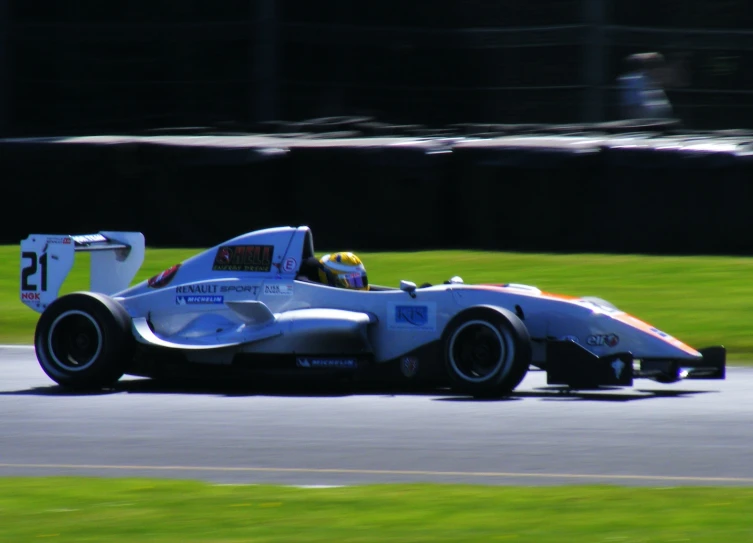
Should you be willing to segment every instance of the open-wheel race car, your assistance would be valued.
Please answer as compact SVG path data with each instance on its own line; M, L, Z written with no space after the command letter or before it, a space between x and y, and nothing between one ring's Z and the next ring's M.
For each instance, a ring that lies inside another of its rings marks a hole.
M250 374L386 377L404 383L433 382L476 397L509 395L521 382L532 365L546 372L547 383L577 390L605 386L631 387L637 377L669 384L684 379L725 379L726 351L721 345L697 350L598 298L554 295L523 284L466 284L457 276L441 285L419 285L403 280L398 287L368 285L368 289L346 289L313 280L305 265L316 260L312 232L307 226L271 228L245 233L199 253L147 280L130 287L145 258L145 239L141 233L108 231L85 235L33 234L21 242L21 301L40 314L33 339L37 358L44 372L59 385L79 389L109 388L124 375L157 377L169 367L174 371L234 369ZM90 290L58 296L78 251L91 252Z

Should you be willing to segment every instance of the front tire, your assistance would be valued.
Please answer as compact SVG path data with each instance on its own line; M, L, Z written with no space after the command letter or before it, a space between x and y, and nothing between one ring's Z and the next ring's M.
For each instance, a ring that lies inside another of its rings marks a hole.
M35 332L35 347L37 358L43 371L53 380L62 386L84 390L100 389L114 385L124 373L126 365L133 354L133 337L130 330L131 319L124 307L113 299L102 294L90 292L79 292L63 296L54 301L44 312L38 321Z
M527 329L521 320L513 313L501 308L482 306L468 309L454 317L447 326L443 335L444 354L446 370L455 390L479 397L502 396L510 394L520 383L526 375L532 359L531 342Z

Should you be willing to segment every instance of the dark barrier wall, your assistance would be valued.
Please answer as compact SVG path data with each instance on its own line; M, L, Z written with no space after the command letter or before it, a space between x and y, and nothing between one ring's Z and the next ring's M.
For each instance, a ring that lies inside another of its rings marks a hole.
M618 202L625 224L614 221L604 221L600 246L606 244L610 239L617 240L621 251L642 252L667 252L671 251L736 254L753 254L753 221L750 212L753 165L749 159L736 157L723 153L700 153L669 151L614 150L605 153L605 174L609 182L604 187L605 201Z
M186 147L143 144L95 145L8 143L0 146L0 172L7 203L22 203L23 212L2 214L2 243L14 243L31 232L92 232L104 229L143 230L150 245L205 246L253 229L288 224L309 224L322 238L336 244L384 249L397 247L416 248L441 245L445 231L441 216L449 202L443 195L441 184L450 154L429 154L423 148L395 147L271 149Z
M454 221L466 244L481 248L503 247L510 250L539 250L578 251L597 250L602 245L592 238L594 215L602 179L601 156L595 151L578 153L552 149L523 149L496 147L454 149L453 155L456 181Z
M103 229L144 231L150 245L176 245L191 246L212 245L220 239L236 235L251 227L287 222L295 219L297 210L285 198L284 182L286 161L284 155L249 149L198 148L137 144L115 145L31 145L9 144L0 147L0 171L8 202L24 202L20 220L4 214L4 240L11 241L33 230L39 232L93 232Z
M420 249L426 247L441 247L446 237L451 234L452 222L445 219L451 214L452 202L445 187L452 180L447 176L451 153L431 153L422 147L401 146L381 147L372 146L361 148L302 148L292 149L288 158L288 178L281 180L279 187L295 205L297 222L311 226L316 238L324 241L327 246L366 247L373 249Z
M750 156L672 149L593 147L565 151L552 148L513 148L488 142L484 145L460 144L444 148L422 143L382 145L259 147L192 147L137 143L98 145L48 142L0 144L0 173L5 197L0 242L14 245L30 233L83 233L119 229L143 231L150 246L208 247L246 231L273 226L306 224L312 227L317 247L368 250L407 250L449 248L534 251L691 254L753 254L753 188L753 161Z
M565 251L569 252L753 254L753 219L749 210L752 199L753 161L728 154L653 150L605 149L588 152L536 151L486 148L455 151L463 191L458 192L459 229L482 248Z

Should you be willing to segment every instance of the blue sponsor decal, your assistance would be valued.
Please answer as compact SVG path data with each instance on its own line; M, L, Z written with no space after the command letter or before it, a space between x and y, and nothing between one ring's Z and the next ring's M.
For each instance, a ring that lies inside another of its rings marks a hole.
M650 330L661 337L665 339L674 339L673 337L666 333L654 327L651 327Z
M427 325L428 321L428 307L426 306L409 305L403 306L399 305L395 307L395 323L411 325L418 327Z
M220 304L224 303L224 297L222 296L192 295L194 296L176 296L176 305L208 304Z

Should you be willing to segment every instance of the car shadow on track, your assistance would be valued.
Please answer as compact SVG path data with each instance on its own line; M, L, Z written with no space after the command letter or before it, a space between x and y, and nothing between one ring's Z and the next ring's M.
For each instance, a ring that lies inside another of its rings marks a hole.
M452 391L435 387L411 388L383 385L362 385L350 383L334 383L310 381L292 382L235 383L220 380L212 381L171 380L167 381L144 378L123 379L110 388L95 390L77 390L55 385L35 387L24 390L0 391L0 396L55 396L78 397L111 395L115 394L208 395L228 397L250 397L257 396L298 398L303 397L315 397L380 396L443 396L452 395Z
M620 403L661 398L671 398L695 395L710 392L706 391L677 390L665 391L626 389L616 389L620 392L611 392L607 389L603 389L584 391L569 391L565 389L545 388L531 391L514 391L511 395L506 397L485 399L468 396L458 396L439 398L435 401L462 402L476 402L509 401L529 399L539 399L545 401L579 401L602 402L613 402Z
M523 398L537 398L547 401L582 401L605 402L630 402L640 400L646 400L662 398L677 398L707 393L712 391L682 390L656 390L634 389L622 389L618 387L603 387L599 389L570 391L566 389L555 387L544 387L529 391L514 392L514 395Z
M120 380L113 388L88 391L72 390L56 385L13 391L0 391L0 396L98 396L116 394L144 394L209 395L227 397L248 397L257 396L303 398L323 398L357 396L427 396L434 401L455 402L506 402L533 399L552 401L626 402L664 398L674 398L697 395L714 391L682 390L659 390L627 389L616 387L603 387L591 390L570 390L564 387L541 387L528 390L517 390L508 396L484 398L453 392L446 388L430 387L400 387L385 385L362 385L350 383L339 384L308 382L266 383L254 385L222 382L171 382L144 378Z

